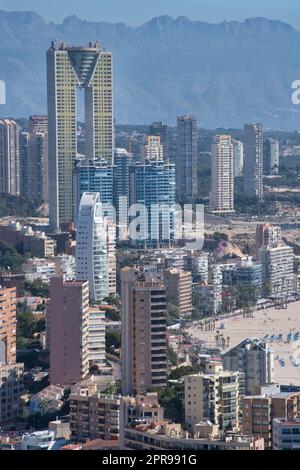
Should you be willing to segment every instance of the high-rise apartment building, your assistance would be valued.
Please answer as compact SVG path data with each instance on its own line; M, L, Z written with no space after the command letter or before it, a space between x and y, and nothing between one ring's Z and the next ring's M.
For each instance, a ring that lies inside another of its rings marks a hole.
M287 297L293 293L294 289L294 255L292 247L283 245L273 248L261 248L259 251L259 259L262 265L263 285L263 295L266 297L272 296L273 297Z
M130 167L132 160L132 155L122 148L116 148L114 158L114 182L113 186L114 190L114 206L116 211L117 231L118 240L126 240L128 235L128 212L130 200Z
M29 117L28 124L28 131L29 133L36 132L40 132L45 133L43 132L48 132L48 116L46 115L32 115Z
M76 280L89 280L89 291L91 300L97 302L102 302L109 293L109 280L108 263L106 223L100 198L99 193L84 193L81 199L78 216L76 250Z
M213 212L221 214L232 213L234 212L234 184L233 161L233 149L232 140L230 135L218 135L214 137L214 141L212 145L212 156L211 179L210 208Z
M237 371L245 373L245 393L248 395L253 395L259 393L260 387L264 385L270 385L275 383L274 366L274 352L265 341L255 338L247 338L236 346L222 355L224 369L232 371Z
M164 157L166 160L170 158L169 152L168 131L168 126L160 121L156 121L158 122L153 122L149 127L149 135L152 136L159 136L160 138L160 142L163 148L163 153Z
M281 227L271 224L266 223L262 224L258 224L256 227L255 244L255 254L258 259L258 253L260 248L275 248L281 244L282 244L282 234Z
M244 160L244 144L236 139L232 139L233 151L233 172L234 178L242 176Z
M99 193L100 199L104 207L110 208L113 203L113 169L112 165L107 163L105 159L98 159L96 160L88 159L77 161L74 173L75 183L74 181L76 196L76 210L78 210L81 198L84 192L93 193Z
M104 49L98 42L91 43L86 47L73 47L53 42L47 53L48 114L49 122L49 182L50 204L50 224L53 230L57 230L61 222L72 222L74 215L73 167L76 156L77 150L77 143L76 92L77 88L85 90L86 150L87 159L105 158L109 164L113 159L113 143L114 139L112 101L112 54Z
M198 424L202 421L209 421L213 424L218 425L220 430L225 430L229 428L239 430L241 423L240 411L241 399L244 393L244 374L239 372L224 371L221 363L209 363L206 367L206 372L197 374L184 376L184 397L185 423L192 427Z
M29 169L28 167L29 163L29 132L20 132L19 137L19 152L20 158L19 156L20 176L20 194L24 197L28 197L29 183L28 185Z
M29 198L48 201L49 197L48 182L48 131L34 131L29 134L28 149L28 159L27 182L27 194Z
M77 382L86 376L88 372L88 361L89 357L88 344L89 298L89 287L87 281L64 281L62 276L53 276L50 281L50 300L48 301L46 317L47 333L49 338L50 354L50 384L68 385Z
M186 202L197 197L198 188L197 187L197 120L192 116L185 115L187 116L181 116L177 118L177 136L176 169L176 183L177 195L179 202Z
M134 199L130 201L130 204L138 204L142 205L140 211L140 231L135 234L135 240L131 232L132 243L144 246L148 245L157 246L161 244L169 244L174 237L175 225L175 212L176 184L175 167L173 164L165 163L161 160L156 161L146 160L144 164L137 164L131 168L132 194Z
M7 288L6 289L0 288L0 358L0 364L10 364L16 362L16 287Z
M122 315L122 394L143 393L149 387L166 387L167 375L167 359L166 354L167 350L166 333L166 290L161 281L146 276L135 268L122 268L121 275Z
M1 119L0 122L0 192L17 196L20 195L20 127L13 119Z
M243 170L244 188L244 195L250 197L257 197L260 201L263 197L263 126L259 122L254 124L246 124L244 127L244 166Z
M179 310L180 315L183 316L190 314L192 311L192 277L191 273L177 268L172 268L164 271L164 283L165 283L168 301L177 306Z
M267 138L264 143L264 175L274 175L278 174L279 170L279 157L280 153L279 148L279 141L275 139L271 138Z
M146 137L146 144L142 146L141 152L142 156L142 160L143 162L148 159L149 160L155 160L153 161L163 160L164 156L163 151L163 145L162 147L160 136L154 136L150 135Z

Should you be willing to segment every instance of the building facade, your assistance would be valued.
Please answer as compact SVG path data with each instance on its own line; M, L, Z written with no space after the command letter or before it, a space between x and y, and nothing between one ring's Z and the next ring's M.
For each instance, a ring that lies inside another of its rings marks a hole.
M89 308L89 291L88 282L84 281L68 281L64 282L62 276L53 276L50 282L50 299L47 304L46 321L47 332L50 349L50 384L57 385L67 385L77 382L86 376L88 372L88 330Z
M53 231L57 230L61 222L72 222L74 214L73 167L77 151L77 139L76 92L77 88L85 90L86 154L88 159L105 158L108 163L112 163L114 134L113 128L112 91L112 54L104 49L98 42L91 43L86 47L70 47L63 43L52 43L47 52L47 82L49 133L49 181L50 203L50 224Z
M21 182L20 173L20 127L13 119L1 119L0 122L0 192L16 196L20 196L20 180Z
M108 264L107 241L106 224L99 193L84 193L81 199L79 210L77 229L76 254L76 280L88 280L89 284L90 300L97 302L101 302L109 295L109 281Z
M177 119L177 140L176 144L177 148L176 157L176 181L177 197L179 202L186 202L197 197L198 188L197 187L197 120L192 116L185 115L187 116L179 116Z
M234 213L234 183L233 160L233 147L232 140L230 135L218 135L214 137L214 141L212 145L212 156L211 179L210 206L211 211L219 214Z
M123 268L121 273L122 317L122 394L144 393L148 387L165 387L167 379L167 367L166 310L166 291L162 282L156 279L148 278L135 268Z
M205 373L201 373L187 376L184 377L184 399L185 421L191 428L203 421L207 420L218 426L219 430L239 430L241 425L240 409L241 399L244 393L244 374L239 372L225 371L220 363L211 363L207 365Z
M245 393L248 395L252 395L256 394L262 385L270 385L275 382L274 363L274 353L265 341L260 340L256 338L247 338L239 344L222 355L224 369L232 371L238 371L245 374Z
M243 171L244 187L244 194L248 197L254 197L260 200L263 198L263 129L262 124L258 123L253 124L246 124L244 127L244 167Z

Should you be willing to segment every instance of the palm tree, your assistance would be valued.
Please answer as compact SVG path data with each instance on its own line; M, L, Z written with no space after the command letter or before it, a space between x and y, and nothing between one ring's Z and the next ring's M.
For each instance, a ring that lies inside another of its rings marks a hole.
M41 410L41 414L43 417L45 413L48 408L49 402L47 398L43 398L40 402L39 405L39 409Z

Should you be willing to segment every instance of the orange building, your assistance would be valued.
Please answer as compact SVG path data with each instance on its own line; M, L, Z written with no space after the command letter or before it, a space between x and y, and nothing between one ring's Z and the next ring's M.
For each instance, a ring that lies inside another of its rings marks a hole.
M11 364L16 362L16 287L6 289L0 288L0 363Z

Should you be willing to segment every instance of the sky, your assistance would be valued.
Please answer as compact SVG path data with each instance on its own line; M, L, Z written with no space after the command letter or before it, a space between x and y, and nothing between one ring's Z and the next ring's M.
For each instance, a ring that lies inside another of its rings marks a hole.
M199 20L211 22L219 22L225 20L242 20L246 18L261 16L271 19L277 19L288 23L300 30L299 0L252 0L248 1L242 0L90 0L86 1L82 0L0 0L0 9L10 11L19 10L26 11L31 10L40 14L47 21L61 22L67 16L74 14L83 19L99 21L123 22L132 26L139 25L156 16L167 15L174 17L183 15L195 20Z

